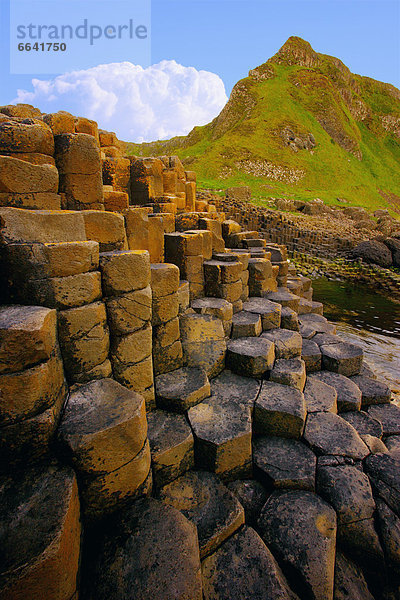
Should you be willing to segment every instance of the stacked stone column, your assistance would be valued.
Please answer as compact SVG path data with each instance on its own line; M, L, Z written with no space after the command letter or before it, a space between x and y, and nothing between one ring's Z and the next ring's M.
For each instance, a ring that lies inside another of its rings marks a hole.
M58 335L67 378L70 383L81 383L94 379L111 376L111 366L108 359L109 339L105 307L102 301L101 279L98 271L99 259L99 246L97 242L81 241L82 242L14 244L8 245L6 249L17 300L23 302L28 298L32 304L58 309Z
M67 394L67 390L57 338L57 316L55 310L40 307L15 305L2 307L0 311L0 387L1 391L0 404L0 472L9 471L16 465L24 465L45 455L48 451L50 442L56 429Z
M240 278L242 282L242 293L240 299L242 302L246 302L249 297L249 271L248 269L249 265L249 261L251 257L251 254L247 252L238 252L232 251L230 254L234 255L241 262L242 266L242 270L240 274Z
M203 232L194 231L191 232L165 234L165 260L178 266L182 278L189 282L190 296L191 300L204 296L204 276L203 269L204 253ZM211 246L208 244L211 251Z
M190 212L195 211L196 205L196 173L192 171L185 171L186 179L185 187L186 199L186 211Z
M99 143L94 136L82 133L68 133L55 136L55 159L60 178L59 187L60 193L64 194L64 208L71 210L81 210L85 209L104 210L103 193L102 168Z
M155 198L159 198L163 196L163 171L164 165L160 159L148 158L143 159L134 159L131 164L130 174L131 180L131 200L133 204L145 205L152 202Z
M276 244L267 243L266 250L271 253L271 261L274 266L278 267L277 282L279 287L286 287L287 281L288 272L289 264L287 258L287 248L284 246Z
M251 297L259 297L268 292L276 291L276 280L274 277L271 261L267 258L250 258L248 267L249 273L249 293Z
M211 231L212 243L212 249L213 253L221 252L225 252L225 244L224 240L222 236L222 226L221 222L215 219L201 218L199 221L199 229Z
M82 386L71 394L59 429L59 438L60 456L74 467L77 473L83 512L88 521L93 521L123 507L129 500L140 495L146 495L151 491L150 450L147 435L147 426L145 402L143 396L127 389L111 379L105 379Z
M59 210L61 206L61 199L58 193L58 185L59 179L54 159L54 142L52 130L48 125L39 119L33 118L28 119L8 117L3 115L0 120L0 206L10 206L31 209L46 209Z
M218 255L221 260L212 260L204 262L205 285L206 296L225 299L232 304L234 312L239 312L242 308L242 303L241 298L243 291L243 283L241 277L243 270L243 264L232 254L227 253Z
M180 307L180 275L178 267L173 264L151 264L152 311L153 336L153 358L155 375L166 373L180 368L183 363L182 345L180 339L180 328L178 315Z
M103 293L106 298L106 304L110 329L111 345L110 357L114 376L116 380L130 389L138 392L145 397L147 409L151 409L154 405L154 384L153 380L151 308L152 300L150 284L150 263L149 252L142 250L135 251L124 251L106 252L100 254L100 267L102 274Z
M130 181L131 161L127 158L106 156L102 161L102 168L103 184L112 186L113 190L117 192L126 193L130 196Z

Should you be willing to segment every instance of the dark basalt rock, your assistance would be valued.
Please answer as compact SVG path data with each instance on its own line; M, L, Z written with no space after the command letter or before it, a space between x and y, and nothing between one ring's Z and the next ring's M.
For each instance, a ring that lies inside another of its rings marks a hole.
M391 396L391 390L386 384L375 379L362 375L358 375L351 378L361 391L362 395L362 406L365 407L377 404L386 404L390 402Z
M339 413L340 412L360 410L361 406L361 399L362 395L360 390L356 384L348 378L340 374L327 371L322 371L311 376L314 377L333 387L337 393L337 405Z
M383 430L382 425L380 421L374 418L364 411L351 411L341 414L342 418L352 425L357 431L361 435L366 435L373 436L378 438L382 438Z
M317 454L342 456L351 458L361 460L369 454L369 450L353 427L338 415L331 413L321 412L308 415L304 433L304 439Z
M400 461L389 454L377 454L368 456L364 462L364 468L369 477L376 495L382 499L399 517L400 515Z
M298 600L297 596L292 592L282 572L272 554L257 533L250 527L245 526L227 541L212 555L204 560L202 564L203 590L204 600L243 600L247 598L262 600Z
M372 491L368 476L352 466L344 465L333 467L319 467L317 473L317 490L320 495L333 506L337 514L337 537L338 541L349 555L353 557L358 563L364 565L369 571L376 571L383 568L384 559L378 536L374 528L374 519L375 503L372 495Z
M275 488L292 489L300 489L314 491L315 487L316 456L307 446L300 441L275 437L262 437L255 439L253 445L253 456L255 473L267 486Z
M332 600L333 596L336 526L336 515L334 509L315 494L305 491L290 491L286 492L274 492L270 497L262 510L258 523L258 527L261 537L277 558L290 580L293 589L303 597L311 598L315 600Z
M269 494L262 484L258 481L251 479L247 480L237 480L227 484L228 489L236 496L243 507L245 512L246 523L250 525L255 526L260 513L269 495Z
M151 598L176 598L202 600L201 572L196 527L178 510L154 499L150 498L136 501L130 509L121 514L110 529L97 543L97 557L92 563L90 575L90 588L86 596L88 600L123 600L133 597L138 600L147 600Z

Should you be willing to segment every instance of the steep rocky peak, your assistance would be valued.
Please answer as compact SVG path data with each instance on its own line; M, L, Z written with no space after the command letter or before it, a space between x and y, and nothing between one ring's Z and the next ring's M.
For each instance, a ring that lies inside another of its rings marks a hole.
M318 55L311 46L310 43L297 36L291 36L274 56L270 60L271 62L275 62L279 64L284 63L290 65L296 64L300 66L312 67L317 65L319 61Z

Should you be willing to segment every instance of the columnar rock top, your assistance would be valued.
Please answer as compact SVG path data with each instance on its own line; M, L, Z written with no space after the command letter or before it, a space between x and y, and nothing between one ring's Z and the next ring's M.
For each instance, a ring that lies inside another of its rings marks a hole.
M2 295L0 310L0 536L1 542L0 599L99 600L108 598L237 600L247 598L290 600L391 600L398 597L400 564L400 411L386 385L375 378L360 349L336 335L336 327L323 316L323 305L312 301L312 281L296 274L283 245L269 243L256 230L245 231L212 204L196 198L195 174L185 170L177 157L124 158L115 134L98 130L96 123L64 113L44 116L30 106L3 107L0 119L0 247Z

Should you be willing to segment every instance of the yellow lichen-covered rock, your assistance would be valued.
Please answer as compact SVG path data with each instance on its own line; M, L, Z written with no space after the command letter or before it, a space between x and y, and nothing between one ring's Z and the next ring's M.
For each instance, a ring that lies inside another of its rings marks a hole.
M20 194L29 192L34 193L57 193L58 189L58 172L55 166L49 164L37 165L8 156L0 156L0 193L16 193Z
M162 501L180 511L197 526L201 559L213 552L244 523L244 509L236 498L219 480L214 474L199 471L187 473L161 489L159 496Z
M103 196L103 184L100 170L90 174L80 173L60 174L59 190L63 195L64 199L63 208L70 210L85 210L104 211Z
M51 113L43 115L43 120L52 130L54 136L67 133L75 133L75 120L74 116L69 113L65 111L59 111L56 113Z
M52 156L54 153L54 139L52 130L46 123L36 118L29 118L27 119L18 117L1 120L0 125L0 152L33 152Z
M124 213L128 246L130 250L148 250L149 246L149 221L147 208L131 207L124 212Z
M166 373L178 369L183 366L183 353L181 341L177 340L170 345L163 347L156 343L153 345L153 362L155 375Z
M102 277L104 292L107 296L118 296L121 294L145 288L150 284L150 260L149 253L144 250L124 250L120 251L105 252L100 254L100 268L102 273Z
M83 217L81 212L65 211L35 210L28 210L8 207L10 208L0 208L0 236L5 243L20 242L32 242L51 243L83 241L87 239Z
M179 269L176 265L167 263L151 263L151 285L153 297L156 298L163 297L178 291L180 279Z
M164 233L163 218L158 215L149 215L148 224L148 234L149 244L148 248L150 257L152 263L158 263L163 262L164 258Z
M60 174L93 174L98 172L101 166L100 161L100 151L98 143L93 136L81 133L74 133L70 134L62 134L55 137L55 161Z
M101 278L99 272L91 272L63 277L54 277L43 280L35 280L28 282L26 287L27 293L38 304L61 310L80 306L94 302L100 299L102 295L101 288Z
M123 335L131 333L144 327L151 320L152 314L152 291L150 285L145 288L106 299L108 322L112 335Z
M69 375L81 373L88 371L101 364L107 359L109 348L109 335L106 320L106 310L103 302L96 302L76 308L60 311L58 317L58 326L60 345L65 367Z
M32 306L15 306L0 307L0 373L17 372L49 359L56 346L57 336L57 322L56 311L45 308Z
M142 329L134 332L125 336L117 337L113 338L111 350L111 354L113 362L119 365L130 365L140 362L151 355L152 347L152 326L149 324Z
M7 261L15 275L24 279L40 279L52 277L65 277L84 273L98 269L99 261L99 248L97 242L87 241L74 242L46 243L7 244L6 251Z
M117 469L131 461L142 449L147 437L147 425L144 398L140 395L127 389L112 379L103 379L97 381L93 381L79 388L71 394L62 418L58 433L59 440L66 456L75 469L83 473L96 475L108 473Z
M114 511L119 507L124 506L128 500L140 495L144 495L150 491L150 489L144 491L142 486L146 485L150 470L151 462L150 449L148 439L138 454L130 461L114 471L89 479L82 484L81 489L82 505L86 518L93 520L104 516Z
M204 369L208 376L214 377L223 370L225 363L226 347L225 334L221 320L209 315L191 314L189 315L183 315L180 320L182 344L184 353L184 360L189 367L199 367Z
M94 210L82 211L85 227L86 236L88 240L93 240L99 243L101 252L106 252L116 250L127 250L127 245L124 218L121 214Z
M153 297L152 310L152 322L153 326L162 325L160 324L165 323L177 317L179 310L179 298L178 293L173 293L168 295L157 298Z
M15 193L3 192L5 193L0 193L0 206L38 210L61 210L61 196L52 192L37 192Z
M81 117L75 118L75 132L85 134L92 136L96 139L97 143L99 143L99 136L98 125L96 121L87 118Z
M36 108L31 105L24 103L19 103L15 105L6 105L0 107L0 113L10 116L24 119L31 118L35 118L40 119L42 114L40 109Z
M155 485L159 488L169 483L187 471L194 467L194 441L192 432L188 423L184 415L173 414L160 410L156 410L151 412L148 416L148 431L151 453Z
M65 384L62 361L56 352L49 360L38 365L18 372L0 375L0 387L1 391L0 402L0 423L4 425L22 420L38 414L54 404Z

